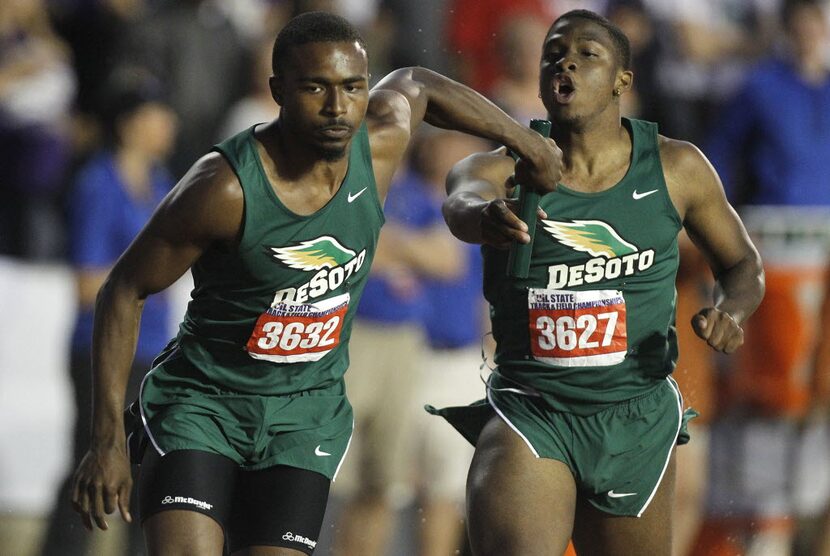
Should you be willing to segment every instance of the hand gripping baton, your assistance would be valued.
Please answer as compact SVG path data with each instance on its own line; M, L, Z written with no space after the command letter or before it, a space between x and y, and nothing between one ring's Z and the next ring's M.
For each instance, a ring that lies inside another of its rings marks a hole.
M514 240L509 251L507 276L514 278L527 278L529 271L531 255L534 241L538 207L540 199L539 193L516 184L520 207L518 217L527 224L530 242L526 244L522 244ZM549 137L551 128L551 121L538 119L531 119L530 128L545 137ZM514 159L518 159L517 154L510 152Z

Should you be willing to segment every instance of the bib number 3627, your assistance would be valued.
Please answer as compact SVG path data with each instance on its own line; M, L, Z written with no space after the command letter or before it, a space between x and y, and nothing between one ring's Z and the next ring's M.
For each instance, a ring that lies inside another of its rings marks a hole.
M625 301L620 291L612 290L576 291L536 289L531 288L528 294L529 328L532 354L536 360L559 366L601 366L618 364L624 360L627 349L626 316Z
M313 303L303 303L281 302L271 307L258 318L252 334L247 342L246 349L251 357L280 363L316 361L322 358L340 344L340 336L349 303L349 293Z

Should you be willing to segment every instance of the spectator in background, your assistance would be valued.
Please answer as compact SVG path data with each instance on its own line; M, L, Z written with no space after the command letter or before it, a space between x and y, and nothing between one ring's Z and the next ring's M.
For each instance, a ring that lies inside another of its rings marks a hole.
M271 64L271 57L273 45L273 41L270 37L262 40L254 52L252 63L250 67L250 90L248 94L231 106L217 136L219 142L255 124L273 120L279 113L279 106L273 100L268 84L268 78L272 75Z
M827 185L830 167L830 71L827 64L828 28L826 17L818 0L784 0L781 13L786 45L784 55L766 59L750 72L743 86L728 103L712 127L706 151L711 161L723 177L725 189L733 202L740 204L783 205L830 205L830 189ZM738 172L744 159L748 165L745 181L740 181Z
M159 83L141 71L121 69L105 90L102 106L106 145L81 168L68 199L70 260L75 270L78 296L78 311L72 339L70 371L77 414L74 427L72 463L56 497L55 507L50 517L43 551L44 555L68 556L88 554L91 535L83 529L67 501L70 497L71 474L87 450L90 436L92 379L90 357L93 322L93 308L96 295L112 265L149 219L155 208L174 183L164 164L172 150L176 129L176 118L163 100ZM129 392L130 400L137 395L141 379L155 356L170 338L168 306L163 294L148 297L145 303ZM129 526L129 555L144 553L140 528L137 522Z
M727 194L736 205L742 205L748 230L756 235L767 278L767 295L746 331L747 347L726 374L722 391L727 394L728 413L712 426L713 469L719 466L708 502L708 542L699 544L699 553L710 553L711 545L737 539L738 551L750 551L764 546L778 554L788 554L795 530L794 516L808 512L795 492L795 464L805 445L805 420L823 392L815 390L810 378L813 372L815 345L821 338L819 312L826 282L827 241L808 230L810 207L830 207L830 71L827 66L828 24L820 0L783 0L780 13L785 45L781 55L762 60L748 75L743 86L727 104L712 128L706 151L723 179ZM815 461L808 466L811 473L830 473L825 462ZM766 477L761 482L750 477Z
M595 12L601 14L606 12L607 6L610 0L547 0L557 17L569 11L580 9L583 9Z
M243 44L254 49L265 38L275 30L281 28L289 18L290 2L266 0L235 0L231 2L217 2L216 7L222 11L233 26Z
M71 69L69 51L52 29L43 0L10 0L0 3L0 254L36 259L56 257L60 253L62 233L58 208L58 198L69 156L68 115L75 92L76 83Z
M443 405L471 403L479 397L483 329L488 316L482 293L482 264L479 246L458 242L445 227L443 232L449 241L457 243L460 273L453 277L426 278L423 282L426 301L424 323L428 344L423 365L419 370L414 398L422 405L426 403ZM419 555L424 556L442 556L460 553L463 543L463 522L466 478L474 448L451 428L429 416L419 408L413 440L415 444L416 480L420 511ZM437 217L441 218L441 207L444 199L446 175L456 162L475 152L489 149L488 144L480 139L455 132L436 130L422 137L411 158L413 174L424 190Z
M501 72L490 91L489 96L509 114L521 123L528 124L531 119L547 117L539 95L539 84L538 75L540 48L547 31L547 22L529 14L521 14L506 19L496 40Z
M82 160L98 147L103 139L101 135L100 108L101 88L106 82L109 75L124 61L123 42L130 29L145 17L148 9L147 0L93 0L95 1L50 2L50 12L57 32L66 42L72 54L74 71L77 81L77 93L74 104L73 127L73 148L76 158Z
M497 50L497 43L504 21L516 15L525 14L538 17L547 23L551 18L545 2L541 0L451 0L448 5L450 16L447 32L451 50L458 60L457 66L460 80L480 91L488 91L497 79L501 71L499 54Z
M290 17L292 18L304 13L315 11L320 11L330 13L338 12L338 0L289 0L290 10Z
M453 279L462 274L463 246L447 233L440 210L434 203L432 189L415 167L398 175L393 183L384 208L386 217L370 276L359 306L350 342L350 367L346 377L346 385L355 416L355 432L349 455L332 487L332 492L347 499L339 520L338 553L347 556L372 556L386 553L397 511L413 501L414 421L421 414L423 401L413 396L425 363L426 338L422 325L428 305L423 282L427 277ZM421 139L412 146L409 157L417 159L427 144Z
M647 6L657 21L658 39L663 42L657 66L658 90L668 108L661 113L661 130L668 135L695 142L701 141L712 122L714 113L727 96L733 92L747 68L771 43L773 32L769 24L769 1L763 0L647 0Z
M169 91L169 104L179 117L181 126L171 163L174 175L181 176L193 161L211 148L218 134L221 121L215 115L225 113L241 95L249 80L246 71L245 55L241 40L228 17L214 0L183 0L163 4L140 23L131 34L126 47L128 55L133 62L148 68L164 82Z
M448 47L445 40L449 16L449 10L453 0L422 0L416 3L409 0L381 0L381 17L391 21L393 30L388 42L390 67L403 67L414 65L426 67L445 74L452 74L455 69L452 64L454 51Z
M607 18L617 25L630 38L632 66L635 76L632 89L629 94L622 97L621 110L624 116L660 122L661 118L661 98L657 91L657 65L660 54L660 43L657 39L655 23L643 0L611 0L607 8Z

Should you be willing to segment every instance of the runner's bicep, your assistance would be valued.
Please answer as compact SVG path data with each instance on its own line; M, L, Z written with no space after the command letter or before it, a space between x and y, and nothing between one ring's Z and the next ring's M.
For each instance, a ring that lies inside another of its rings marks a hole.
M673 155L671 180L681 184L677 189L682 188L682 202L683 224L690 238L705 256L713 272L716 276L726 269L731 268L756 251L737 213L727 200L722 183L713 166L697 148L687 143L679 143Z
M108 280L114 280L135 290L138 296L142 298L162 290L171 285L186 272L205 250L205 244L183 236L174 237L150 223L136 238L120 258L113 269Z
M229 245L236 241L241 230L244 204L240 186L234 177L211 175L205 177L205 168L199 169L199 162L164 199L147 224L117 262L109 278L134 288L140 297L161 291L176 281L211 246L224 244Z

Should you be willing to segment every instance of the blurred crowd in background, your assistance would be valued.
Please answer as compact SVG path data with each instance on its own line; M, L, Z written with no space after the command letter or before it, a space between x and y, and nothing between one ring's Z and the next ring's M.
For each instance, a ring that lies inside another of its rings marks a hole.
M688 403L702 414L692 423L692 443L679 449L675 530L677 555L830 555L830 281L830 1L802 0L2 0L0 8L0 354L0 554L142 554L140 535L134 527L87 535L67 504L67 477L85 448L89 422L89 353L94 297L110 266L146 222L157 203L198 157L228 136L279 114L267 85L274 36L290 16L321 9L341 14L364 31L373 81L397 67L419 65L444 73L482 92L521 122L546 115L538 95L539 55L547 29L557 14L584 7L608 16L631 38L635 89L622 99L625 115L656 121L662 134L696 143L720 172L729 199L742 216L765 261L768 296L746 327L746 344L736 356L717 356L692 335L688 320L711 299L711 276L691 241L683 240L677 299L681 356L675 373ZM456 160L493 146L462 134L430 129L418 136L386 202L387 223L355 327L347 383L356 414L355 442L338 481L318 552L360 556L463 554L464 481L472 450L449 426L422 411L423 404L463 404L482 397L490 347L478 248L460 244L446 230L440 214L444 177ZM174 332L189 294L187 283L146 303L134 374L138 381L154 355Z

